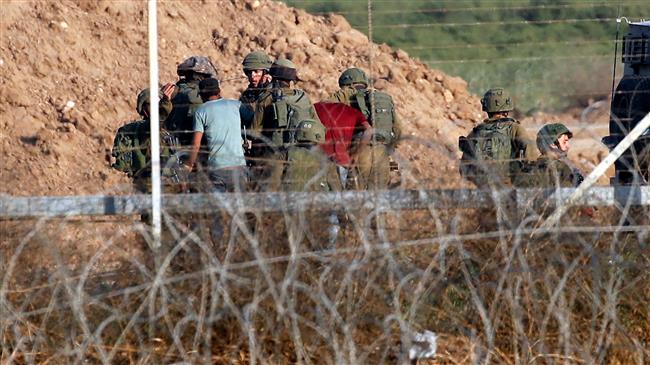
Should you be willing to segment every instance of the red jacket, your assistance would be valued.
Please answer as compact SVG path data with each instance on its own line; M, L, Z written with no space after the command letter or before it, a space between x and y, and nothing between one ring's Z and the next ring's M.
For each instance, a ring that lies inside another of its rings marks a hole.
M325 102L319 102L314 105L319 118L326 128L326 141L321 146L322 150L339 165L348 167L351 161L350 150L353 137L356 133L362 132L370 127L369 123L361 112L354 108L341 103Z

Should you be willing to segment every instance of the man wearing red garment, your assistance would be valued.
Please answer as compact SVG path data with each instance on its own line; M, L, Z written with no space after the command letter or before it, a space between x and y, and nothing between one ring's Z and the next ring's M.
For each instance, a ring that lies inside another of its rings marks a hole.
M368 144L372 137L372 128L362 113L356 109L341 103L327 102L320 102L313 105L321 121L327 130L325 139L325 143L321 144L322 150L336 163L338 176L341 184L343 188L348 187L348 174L350 169L354 164L354 151L364 145Z

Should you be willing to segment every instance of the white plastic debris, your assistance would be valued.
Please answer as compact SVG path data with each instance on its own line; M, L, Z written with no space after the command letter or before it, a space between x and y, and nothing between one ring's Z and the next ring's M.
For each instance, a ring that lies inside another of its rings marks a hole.
M4 66L4 60L2 59L0 59L0 67L3 66Z
M68 24L64 21L62 21L61 23L60 21L60 26L62 29L66 29L68 28Z
M69 100L65 105L62 111L64 113L65 113L71 110L75 106L75 102L71 100Z
M426 330L420 333L418 332L414 333L411 347L409 350L409 359L412 360L427 359L432 358L435 356L437 348L437 336L435 333L428 330Z

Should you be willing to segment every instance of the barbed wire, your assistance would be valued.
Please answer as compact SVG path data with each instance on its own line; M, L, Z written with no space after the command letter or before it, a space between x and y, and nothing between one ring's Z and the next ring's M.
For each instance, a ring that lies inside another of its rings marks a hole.
M417 50L440 49L465 48L471 49L476 48L504 47L509 48L517 48L525 46L555 46L559 45L574 46L601 44L617 44L615 43L623 44L624 40L597 40L595 41L582 40L578 41L538 41L522 42L500 43L474 43L468 44L464 43L433 45L403 46L402 49L407 50Z
M606 208L575 207L554 227L535 229L556 201L546 195L517 209L496 190L489 190L491 206L487 209L435 201L423 208L401 211L389 202L376 203L368 210L361 204L347 204L336 212L339 230L336 240L330 241L331 212L281 209L273 214L250 213L248 207L226 204L217 196L208 202L213 206L208 212L178 215L167 211L164 217L163 248L155 250L146 217L115 218L66 218L12 221L0 220L3 237L0 247L0 363L225 363L256 363L355 364L412 362L408 351L424 345L414 336L427 330L437 333L437 360L525 364L534 362L645 363L650 359L647 342L647 299L643 295L650 280L650 260L646 242L650 242L649 207L620 200ZM415 186L417 194L426 195L427 186L458 184L458 147L448 138L435 138L429 133L403 138L408 154L392 153L402 166L395 187ZM594 54L442 60L428 57L431 64L451 63L538 62L548 60L601 59L612 55ZM471 127L471 121L430 120L411 113L404 121L455 135ZM582 138L602 148L600 137L589 128L608 128L609 115L592 124L587 114L573 140ZM500 10L560 9L587 6L579 3L520 7L517 1L484 1L504 5ZM404 10L376 10L377 6L395 1L369 0L368 22L376 29L377 14L399 14ZM562 89L553 91L555 96L607 96L610 90ZM614 41L582 41L513 43L502 46L608 44ZM479 11L472 0L442 1L438 4L458 4L465 9L447 8L452 13ZM527 22L444 23L435 26L546 24ZM481 45L415 45L413 49L475 48ZM517 79L507 87L547 84L543 80ZM552 24L566 22L611 21L610 19L555 19ZM117 184L107 189L110 194L129 192L131 187ZM428 24L388 24L383 27L424 27ZM612 3L591 1L592 6L613 7ZM368 47L370 62L374 62L372 46ZM271 162L262 156L255 162ZM589 155L590 163L601 157ZM413 0L429 7L430 2Z
M461 7L441 8L419 9L399 10L401 9L379 10L374 10L373 14L414 14L421 13L425 14L434 13L475 12L488 11L509 11L532 10L550 10L565 9L588 8L602 7L613 8L618 6L618 4L604 3L580 3L577 4L543 5L523 6L512 6L490 7ZM367 14L366 11L335 11L331 12L316 12L312 14L319 15L335 14L342 15ZM638 1L633 1L630 3L641 4L646 3L640 0ZM622 6L631 6L629 3Z
M480 21L474 22L452 22L430 23L411 23L389 24L378 24L374 25L374 28L418 28L441 27L489 26L508 25L541 25L564 24L570 24L592 22L611 22L616 20L616 18L587 18L577 19L560 19L538 20L527 20L507 21L485 22ZM366 29L368 25L356 24L353 27L360 29Z

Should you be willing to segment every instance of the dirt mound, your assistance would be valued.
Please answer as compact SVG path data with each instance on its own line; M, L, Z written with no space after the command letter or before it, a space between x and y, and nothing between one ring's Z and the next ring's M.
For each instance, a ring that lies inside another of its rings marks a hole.
M15 195L72 194L111 192L127 186L125 177L110 169L106 159L116 128L137 116L134 105L137 92L148 85L146 4L140 2L84 1L38 2L40 1L3 1L0 52L0 142L3 158L1 178L2 192ZM238 97L246 82L241 72L240 60L251 50L263 49L275 57L286 56L298 64L301 77L307 81L300 84L316 102L337 88L337 77L344 68L355 66L371 69L376 87L393 95L406 126L406 133L412 140L404 143L399 150L407 178L415 176L433 186L457 183L457 173L445 173L454 169L457 136L480 118L477 99L469 94L464 81L429 68L400 50L393 50L385 45L370 45L366 36L355 30L340 15L314 16L279 3L267 1L222 1L218 2L161 2L159 8L159 41L161 82L176 81L175 67L182 59L195 54L209 55L218 67L227 97Z

